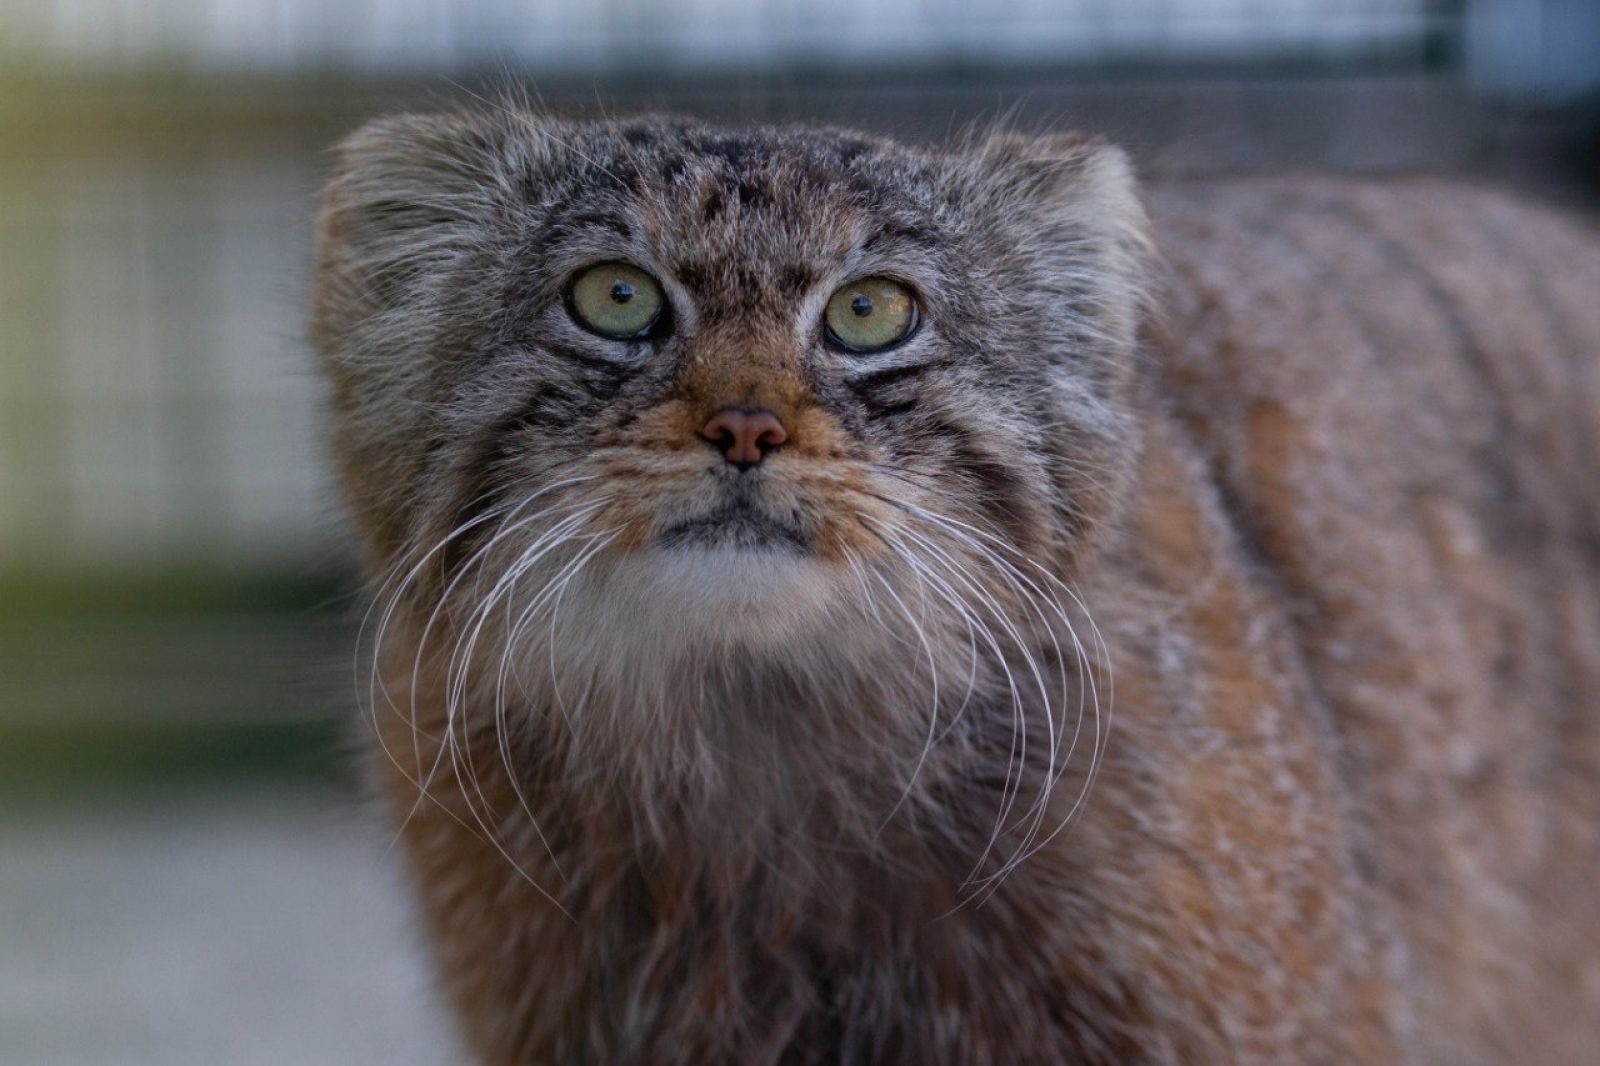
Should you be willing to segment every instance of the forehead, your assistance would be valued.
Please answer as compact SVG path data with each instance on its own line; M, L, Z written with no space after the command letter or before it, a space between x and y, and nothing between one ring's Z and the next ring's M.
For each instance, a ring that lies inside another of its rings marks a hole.
M553 210L559 229L608 231L619 247L635 249L672 272L688 288L706 297L733 290L747 300L753 288L777 295L798 294L824 275L845 270L865 255L896 253L914 259L947 243L937 212L944 175L938 158L855 135L799 130L764 129L734 132L660 123L590 128L579 145L565 146L571 191Z

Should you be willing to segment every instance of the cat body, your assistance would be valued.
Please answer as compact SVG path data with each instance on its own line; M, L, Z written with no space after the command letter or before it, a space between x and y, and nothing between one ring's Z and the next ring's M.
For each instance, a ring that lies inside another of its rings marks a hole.
M1120 152L1083 138L1001 135L948 149L920 150L837 130L723 130L656 119L592 126L510 111L383 119L346 141L322 218L312 332L333 386L335 458L376 583L373 713L380 775L409 852L440 969L471 1047L484 1062L703 1063L1423 1062L1578 1061L1600 1041L1600 486L1600 239L1579 224L1491 193L1431 182L1253 179L1136 189ZM620 340L585 333L569 280L613 260L657 279L666 309L649 334ZM920 318L882 351L851 351L818 326L832 293L871 275L914 292ZM710 430L719 411L771 413L782 441L736 465Z

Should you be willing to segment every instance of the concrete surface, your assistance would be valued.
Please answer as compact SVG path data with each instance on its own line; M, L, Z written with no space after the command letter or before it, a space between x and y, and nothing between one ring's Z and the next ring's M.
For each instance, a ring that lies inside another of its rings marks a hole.
M0 810L0 1062L21 1066L222 1066L334 1066L436 1064L462 1061L431 987L388 834L347 794L301 785L259 786L118 803L85 797L66 808L35 804Z

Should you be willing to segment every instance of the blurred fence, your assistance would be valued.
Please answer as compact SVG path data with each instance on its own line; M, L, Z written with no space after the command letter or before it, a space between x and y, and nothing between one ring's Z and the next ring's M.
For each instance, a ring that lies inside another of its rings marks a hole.
M7 152L0 168L0 490L0 567L41 561L120 568L161 562L203 566L304 557L326 540L315 386L299 337L315 156L208 158L204 151L99 151L90 143L65 152Z
M301 337L314 189L325 164L322 147L366 112L408 97L405 86L426 85L442 96L485 69L554 86L553 97L581 103L603 84L693 87L693 110L825 117L930 133L1009 97L1116 128L1187 115L1189 144L1248 163L1258 130L1230 121L1235 96L1207 96L1212 111L1147 96L1127 80L1095 101L1062 88L1074 73L1123 63L1154 72L1188 62L1324 64L1340 78L1375 69L1437 77L1457 60L1465 7L1431 0L1007 0L984 6L939 0L642 3L591 4L401 0L339 5L319 0L10 0L0 18L0 550L0 570L274 569L341 554L321 452L316 383ZM1446 156L1459 141L1460 115L1414 85L1394 99L1417 128L1366 132L1366 141L1402 146L1402 163ZM1273 102L1267 120L1319 130L1323 142L1343 134L1342 118L1367 105L1335 100L1335 109L1294 116ZM1291 130L1290 159L1306 134ZM1145 138L1171 144L1173 131Z
M1205 56L1244 58L1285 51L1359 61L1375 56L1411 56L1437 38L1454 36L1463 8L1462 0L995 0L989 3L950 0L786 0L770 3L729 0L581 4L548 0L381 0L362 4L304 0L12 0L12 52L48 63L67 59L114 67L175 66L215 70L255 69L306 74L333 69L449 71L505 62L556 74L606 75L639 70L656 75L720 68L772 68L798 64L834 66L864 63L1134 61L1167 63Z

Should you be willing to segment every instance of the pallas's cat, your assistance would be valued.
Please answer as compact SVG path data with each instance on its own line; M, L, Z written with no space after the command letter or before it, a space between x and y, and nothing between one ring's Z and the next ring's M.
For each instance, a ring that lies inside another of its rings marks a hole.
M720 129L666 119L580 124L511 109L379 119L343 143L321 219L312 331L330 382L337 471L373 577L375 762L408 851L440 970L475 1054L493 1064L1577 1061L1600 1043L1600 242L1590 224L1447 183L1261 179L1138 189L1121 152L1086 138L1001 133L920 149L835 129Z

